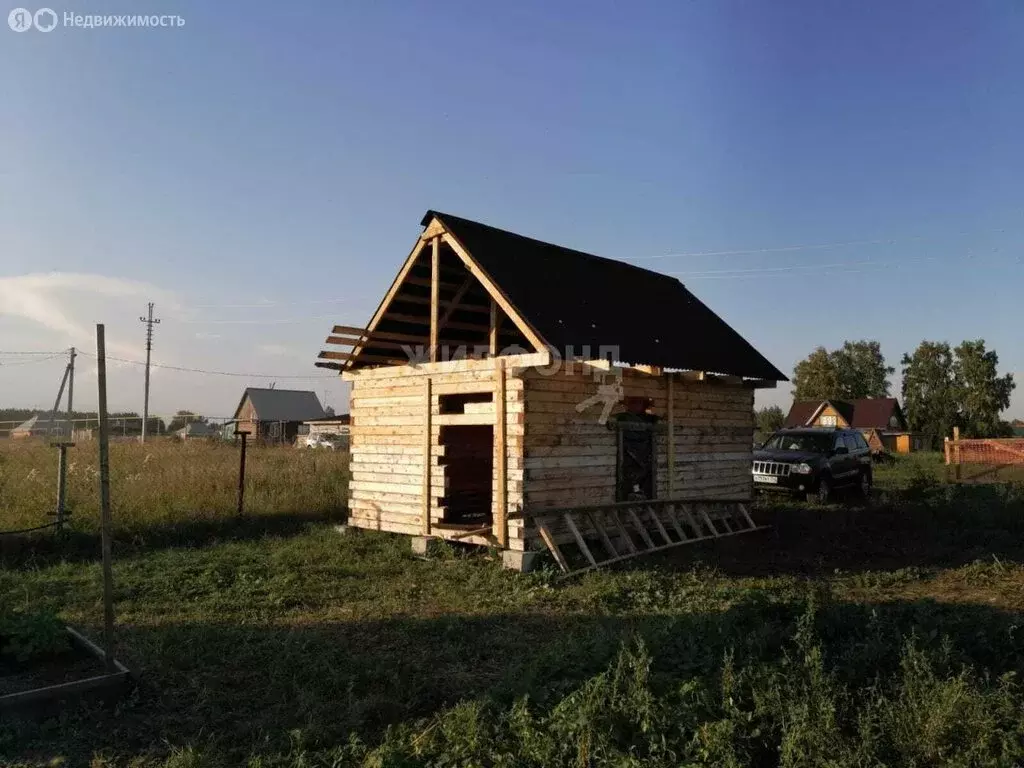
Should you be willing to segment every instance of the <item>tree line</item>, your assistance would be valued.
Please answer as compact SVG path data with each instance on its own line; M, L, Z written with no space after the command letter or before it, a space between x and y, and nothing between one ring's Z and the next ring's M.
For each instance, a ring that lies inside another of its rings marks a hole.
M206 417L187 410L178 410L170 420L155 416L150 416L147 421L147 431L152 434L167 433L173 432L192 422L207 422ZM37 414L48 419L51 412L37 409L6 408L0 410L0 432L6 433ZM111 429L128 434L141 434L141 415L133 410L108 413ZM71 417L73 421L78 422L74 427L81 428L98 425L98 411L73 411ZM68 418L66 411L58 411L57 420L64 420Z
M910 430L929 436L937 443L957 426L965 437L996 437L1012 435L1012 425L1001 419L1001 414L1009 405L1011 394L1016 385L1012 374L998 375L998 356L995 350L988 350L983 339L964 341L954 348L947 342L922 341L913 353L905 353L900 360L902 377L901 400ZM878 341L845 341L841 348L830 350L820 346L795 365L792 379L794 400L845 400L890 397L892 386L889 378L896 370L887 364ZM758 431L767 434L782 426L785 417L778 405L757 411Z

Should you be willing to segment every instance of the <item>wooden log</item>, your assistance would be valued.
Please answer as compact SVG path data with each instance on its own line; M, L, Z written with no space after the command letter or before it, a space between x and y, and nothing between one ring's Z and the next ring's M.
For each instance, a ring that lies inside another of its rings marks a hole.
M497 484L497 493L496 498L497 508L494 520L495 534L501 547L506 547L508 542L508 528L507 521L508 507L507 498L508 484L507 480L508 470L506 443L507 432L506 425L506 384L504 363L499 360L495 369L495 404L497 408L495 415L494 441L497 451L495 473Z

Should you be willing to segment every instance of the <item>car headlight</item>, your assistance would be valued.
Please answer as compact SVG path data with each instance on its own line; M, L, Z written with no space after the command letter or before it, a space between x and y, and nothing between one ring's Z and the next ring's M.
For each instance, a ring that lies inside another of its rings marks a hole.
M793 466L791 471L796 474L800 474L804 475L811 474L813 470L809 464L805 463L800 463Z

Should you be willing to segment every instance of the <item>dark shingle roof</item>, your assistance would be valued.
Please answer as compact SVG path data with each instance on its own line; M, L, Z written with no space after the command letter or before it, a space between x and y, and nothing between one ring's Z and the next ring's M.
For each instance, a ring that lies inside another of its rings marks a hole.
M807 425L808 420L812 418L822 404L828 402L839 412L851 427L862 429L889 429L892 416L897 415L903 424L903 415L896 398L870 398L849 401L835 400L815 400L795 401L784 423L784 427L798 427Z
M246 396L251 400L259 421L284 422L302 421L324 417L325 413L315 393L311 391L290 390L248 387L245 391L235 412L236 419Z
M619 362L694 370L782 381L787 378L733 329L674 278L625 263L550 244L448 214L428 210L422 222L425 226L435 215L501 289L524 318L550 344L564 354L565 348L590 346L595 358L601 345L619 347Z

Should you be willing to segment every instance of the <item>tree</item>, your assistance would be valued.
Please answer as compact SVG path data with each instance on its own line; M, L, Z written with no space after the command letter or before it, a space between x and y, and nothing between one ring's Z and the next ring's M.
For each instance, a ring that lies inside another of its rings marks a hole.
M959 421L957 384L953 370L953 356L948 343L923 341L911 355L905 353L902 359L902 389L903 405L911 431L923 433L931 437L933 445L944 436L948 435Z
M890 393L890 383L888 379L895 369L886 365L879 342L866 340L844 342L842 348L830 352L825 347L818 347L806 358L795 366L793 379L795 400L816 400L835 399L846 400L887 397Z
M793 395L795 400L813 400L836 399L840 394L839 372L834 357L823 347L819 346L805 359L797 363L794 369L793 382Z
M880 347L880 343L876 341L861 340L855 342L845 341L842 348L832 353L837 371L841 399L883 398L890 395L890 384L888 377L896 370L892 367L887 366Z
M187 424L197 422L204 423L207 421L205 417L186 410L178 410L175 414L171 421L167 427L167 432L174 432L182 428Z
M1010 395L1015 387L1012 373L1001 377L997 376L998 356L994 350L986 351L984 339L964 341L954 350L953 374L960 415L959 425L964 431L966 437L996 437L1006 430L999 417L1001 412L1009 407Z
M785 416L781 408L777 404L759 409L755 412L756 428L757 432L763 435L768 436L781 428L785 420Z

